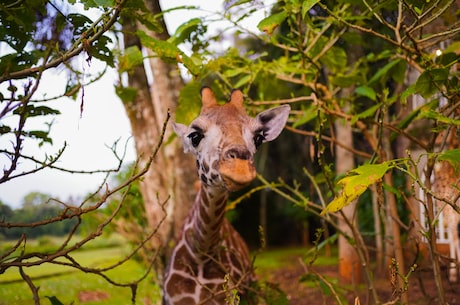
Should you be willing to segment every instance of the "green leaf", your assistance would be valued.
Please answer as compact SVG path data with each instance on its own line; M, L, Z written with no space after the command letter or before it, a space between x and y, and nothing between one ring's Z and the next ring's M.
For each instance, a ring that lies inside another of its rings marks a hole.
M449 150L443 152L438 155L438 160L441 161L446 161L450 163L455 169L457 172L460 162L460 150L458 147L457 149L453 149Z
M309 122L317 117L317 111L316 107L312 107L310 106L303 112L303 116L295 122L294 121L293 127L295 128L299 126L303 125Z
M422 108L423 107L420 107L414 110L403 118L397 125L397 129L402 130L406 129L418 116L419 115ZM394 141L398 135L398 133L394 132L392 132L390 136L390 141Z
M347 66L348 58L347 59L347 54L344 49L339 47L333 46L327 51L325 55L321 57L320 61L324 63L329 69L335 73L342 70Z
M302 15L304 19L306 15L307 15L310 9L320 1L318 0L305 0L307 1L303 1L302 6Z
M113 41L107 36L101 36L100 38L95 41L89 50L90 55L106 63L111 67L114 67L114 58L111 49L107 46Z
M5 133L9 133L13 130L8 126L4 125L0 125L0 135L7 134Z
M411 84L407 89L402 92L400 98L402 103L405 104L407 103L407 98L411 95L415 94L416 93L415 84Z
M393 167L389 162L385 162L378 164L366 164L358 167L350 172L337 183L342 186L341 194L336 197L325 207L321 213L321 215L330 212L337 212L352 202L359 196L371 185L380 180L389 169Z
M131 87L115 86L115 91L118 97L120 98L123 103L129 103L133 101L137 94L137 89Z
M82 35L84 31L85 31L90 27L93 22L91 19L84 15L72 13L67 15L66 19L73 24L73 32L74 36L78 36Z
M375 114L375 113L381 106L381 104L377 104L373 106L360 113L353 116L350 122L352 125L354 124L360 119L366 118L371 116Z
M197 116L199 115L201 107L200 99L200 94L199 94L202 84L195 82L190 82L180 91L178 107L176 108L175 115L176 122L188 124Z
M282 12L271 15L263 19L258 23L257 28L261 31L265 32L269 35L271 35L276 28L286 19L287 15L286 11L282 11Z
M48 298L51 304L52 305L65 305L55 296L46 296L46 298Z
M447 53L454 52L452 53L457 53L458 50L460 50L460 41L455 41L449 45L443 52Z
M87 5L93 7L98 8L102 7L109 8L113 7L115 4L113 0L89 0L83 2L87 4Z
M377 72L368 82L368 85L370 85L378 81L382 82L381 83L385 82L388 78L389 73L391 69L400 63L401 59L399 59L391 61L379 70Z
M60 111L46 106L38 106L30 105L30 104L26 106L22 106L13 111L13 114L18 115L25 115L28 117L32 117L50 115L56 115L60 114Z
M142 31L137 31L137 34L140 39L142 44L146 47L150 48L154 52L161 58L165 60L173 61L179 63L183 63L186 68L194 75L198 75L202 69L196 65L194 60L183 53L177 46L172 43L168 41L160 40L152 37L148 35Z
M134 67L139 65L143 63L143 57L142 53L137 46L132 46L127 48L126 48L123 55L119 57L119 61L118 68L120 72L120 73L132 70Z
M361 75L355 71L351 73L347 72L343 73L339 72L337 74L329 76L329 79L333 85L343 88L347 88L355 85L359 83L363 83L365 81Z
M451 52L445 53L445 52L436 58L436 63L437 63L445 67L449 67L459 62L459 60L460 56L453 52Z
M201 60L198 64L198 59L199 58L191 56L193 57L186 56L183 52L181 58L181 60L184 65L192 75L197 76L200 74L201 70Z
M140 39L142 44L146 47L149 48L153 51L160 57L164 59L172 59L176 60L180 56L181 52L177 46L167 41L157 39L152 37L148 35L143 31L137 31L137 34Z
M375 101L376 99L376 93L373 88L366 86L360 86L355 89L355 93L359 95L367 97L372 100Z
M186 41L190 38L190 37L202 23L202 20L199 18L193 18L179 26L174 34L169 40L170 42L175 44L177 45Z
M433 109L429 109L428 107L422 107L421 111L420 113L421 117L435 120L439 123L443 123L449 125L455 125L460 126L460 120L447 117L437 111Z
M41 146L45 143L49 143L51 144L53 143L52 139L48 136L50 132L46 131L38 130L32 130L34 131L29 131L25 132L25 135L31 138L35 139L40 140L40 142L39 146Z
M444 69L438 68L439 69L426 70L419 76L415 84L415 90L421 95L425 98L429 98L434 94L439 91L443 84L447 83L449 73L448 69Z
M234 84L234 87L237 88L241 88L245 85L249 83L251 80L251 75L247 74L248 75L241 76L236 84Z

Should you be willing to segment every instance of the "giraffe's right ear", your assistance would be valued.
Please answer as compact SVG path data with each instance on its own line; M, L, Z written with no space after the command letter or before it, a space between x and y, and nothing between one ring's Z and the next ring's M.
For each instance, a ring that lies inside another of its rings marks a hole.
M187 131L188 127L185 125L180 123L172 122L172 126L175 133L181 138L182 138Z
M184 138L184 137L187 132L188 128L186 125L174 122L172 122L172 126L174 131L178 136L182 142L183 144L185 154L186 153L190 151L190 145L189 141L185 141Z

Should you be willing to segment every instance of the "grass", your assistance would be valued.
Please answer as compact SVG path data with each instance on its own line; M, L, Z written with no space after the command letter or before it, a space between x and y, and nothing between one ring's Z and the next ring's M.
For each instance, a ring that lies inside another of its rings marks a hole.
M76 269L64 266L52 264L44 264L23 269L31 277L34 283L39 289L39 293L41 304L51 304L46 296L55 296L64 304L81 304L79 298L82 292L97 294L99 300L83 303L90 305L94 304L103 305L125 305L131 303L131 289L127 287L115 287L99 276L82 272ZM0 305L25 305L34 304L31 291L20 275L18 268L10 268L5 273L0 275ZM72 252L72 257L82 265L89 267L105 267L118 261L125 256L128 251L126 246L121 245L101 248L90 247L90 250ZM112 280L123 283L128 283L141 277L146 271L144 266L133 259L106 273ZM136 304L143 304L146 297L153 302L160 298L159 287L150 280L151 276L140 283L137 291Z
M267 271L288 266L297 263L300 257L307 265L311 262L316 266L337 265L338 261L336 253L337 249L333 247L332 255L328 257L324 254L322 249L316 254L314 249L301 247L288 248L272 249L256 254L255 266L258 270Z
M122 305L131 304L131 289L127 287L122 288L114 286L99 276L85 273L70 267L52 264L44 264L23 269L31 277L34 283L39 289L40 303L44 305L52 304L47 297L56 296L63 304L108 305ZM98 238L81 250L72 252L71 256L83 266L92 267L104 267L117 262L127 254L129 249L125 242L118 237ZM311 260L312 252L305 248L292 248L272 249L257 253L255 262L256 272L263 277L269 277L270 273L274 270L291 266L299 266L299 257L307 263ZM6 272L0 275L0 305L25 305L34 304L30 289L20 276L18 268L9 268ZM141 277L145 272L145 266L133 259L106 273L114 281L128 283ZM143 304L148 299L152 303L156 303L160 298L160 291L158 285L152 281L152 276L150 276L141 282L138 288L136 298L136 304ZM34 251L52 248L59 244L59 239L51 238L27 243ZM327 257L320 252L313 265L326 265L337 264L337 255ZM81 302L80 298L82 293L92 293L99 296L93 301ZM3 250L7 245L3 242L2 246Z

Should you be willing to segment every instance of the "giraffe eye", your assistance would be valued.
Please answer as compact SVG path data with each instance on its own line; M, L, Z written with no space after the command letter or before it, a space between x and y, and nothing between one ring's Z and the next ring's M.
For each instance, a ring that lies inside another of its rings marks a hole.
M265 140L265 137L261 134L256 134L253 139L254 141L254 143L257 149Z
M194 132L193 132L187 137L191 140L192 146L196 148L204 137L205 136L201 133L196 131Z

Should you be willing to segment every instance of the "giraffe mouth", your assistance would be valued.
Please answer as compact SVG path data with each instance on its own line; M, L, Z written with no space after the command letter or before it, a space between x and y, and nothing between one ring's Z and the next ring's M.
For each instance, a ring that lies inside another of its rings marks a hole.
M248 160L240 159L231 159L224 162L220 164L219 171L224 182L226 188L230 191L235 191L239 190L248 185L255 179L256 175L256 171L253 163Z

